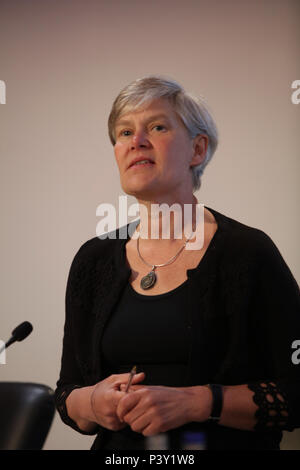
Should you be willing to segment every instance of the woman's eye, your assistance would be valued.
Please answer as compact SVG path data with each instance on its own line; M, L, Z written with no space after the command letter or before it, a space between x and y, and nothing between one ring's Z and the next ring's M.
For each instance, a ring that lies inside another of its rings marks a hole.
M124 129L126 130L122 130L119 132L119 136L125 136L125 137L130 135L132 131ZM159 131L167 129L164 127L166 126L161 125L157 125L153 127L152 130L155 129L157 129Z
M124 130L120 132L120 135L122 136L126 135L125 136L129 135L130 131L128 130Z

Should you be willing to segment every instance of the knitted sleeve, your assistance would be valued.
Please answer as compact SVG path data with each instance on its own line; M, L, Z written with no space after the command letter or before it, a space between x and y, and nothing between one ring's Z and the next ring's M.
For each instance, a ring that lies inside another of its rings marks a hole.
M259 268L257 272L255 311L253 315L254 336L252 340L259 350L261 360L264 366L265 374L265 380L248 384L249 389L254 392L253 400L258 406L256 416L257 422L254 430L261 431L269 429L287 430L291 431L300 426L300 364L295 363L292 359L294 350L292 346L295 340L300 340L300 298L299 287L291 272L277 248L269 236L262 231L261 244L258 248L257 254L259 258Z
M272 382L264 382L260 383L252 383L247 385L249 389L254 392L253 400L256 405L258 405L258 408L255 414L256 422L254 429L256 431L265 431L266 429L273 430L286 430L291 431L298 426L297 425L289 422L291 418L291 412L289 404L289 397L288 393L283 387L282 383Z
M72 322L73 310L78 302L76 285L80 282L80 257L81 251L85 244L77 252L71 265L68 278L65 299L65 320L60 374L55 393L55 402L57 410L63 422L75 430L82 434L93 435L99 431L98 426L91 432L82 431L73 420L69 417L67 412L66 401L70 393L76 388L80 388L86 386L85 382L78 364L74 348L74 338L72 334Z

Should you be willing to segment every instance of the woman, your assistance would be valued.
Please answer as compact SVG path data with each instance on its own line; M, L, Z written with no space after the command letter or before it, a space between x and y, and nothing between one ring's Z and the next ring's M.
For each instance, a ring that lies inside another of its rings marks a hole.
M123 190L137 199L140 206L140 218L133 236L121 237L119 228L114 237L94 238L86 242L75 256L69 274L66 296L66 314L61 371L56 391L57 408L64 422L83 434L97 434L92 449L144 449L146 437L167 432L171 448L179 448L184 431L205 431L208 449L278 449L283 430L291 430L300 426L299 385L299 366L291 361L293 341L300 338L300 305L299 288L288 267L270 237L260 230L249 227L207 207L203 211L204 239L197 249L186 249L188 243L196 242L200 224L197 220L197 200L193 194L200 186L203 171L217 148L217 129L204 103L187 93L176 82L157 76L150 76L136 81L124 88L114 102L109 118L109 134L113 145ZM183 215L182 220L174 215L170 220L170 234L166 239L163 226L166 217L152 212L153 204L176 205L177 213ZM138 373L134 375L128 391L127 386L132 365L137 365ZM159 236L152 237L151 225L155 222ZM189 217L185 217L188 207L193 209Z

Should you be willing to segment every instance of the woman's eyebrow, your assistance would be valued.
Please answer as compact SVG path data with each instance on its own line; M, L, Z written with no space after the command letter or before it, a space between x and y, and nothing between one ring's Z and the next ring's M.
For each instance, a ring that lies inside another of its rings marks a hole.
M147 124L155 120L162 119L162 118L168 121L169 122L167 115L163 114L159 114L150 117L143 122L146 124ZM116 122L116 127L118 127L122 125L128 125L132 124L132 121L130 120L126 120L122 119Z

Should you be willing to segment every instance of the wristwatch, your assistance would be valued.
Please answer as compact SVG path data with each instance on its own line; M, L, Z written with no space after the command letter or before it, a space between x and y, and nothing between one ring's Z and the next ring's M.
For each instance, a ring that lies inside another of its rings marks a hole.
M210 417L209 416L208 421L216 423L218 423L220 419L222 411L223 403L223 389L222 385L218 384L207 384L210 389L212 393L212 409Z

